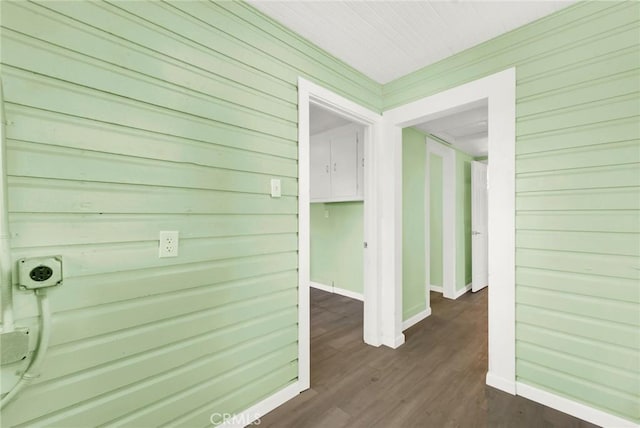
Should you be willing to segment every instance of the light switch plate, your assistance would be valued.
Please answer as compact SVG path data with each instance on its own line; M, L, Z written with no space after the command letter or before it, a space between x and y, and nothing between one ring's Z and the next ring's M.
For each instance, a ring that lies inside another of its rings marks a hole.
M279 179L271 179L271 197L277 198L281 197L281 180Z

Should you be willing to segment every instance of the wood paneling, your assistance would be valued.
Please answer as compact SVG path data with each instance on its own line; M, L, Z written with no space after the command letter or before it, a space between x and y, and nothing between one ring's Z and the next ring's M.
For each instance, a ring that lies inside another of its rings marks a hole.
M297 160L286 154L291 151L287 149L283 157L279 151L274 154L264 152L270 144L250 144L251 139L241 134L229 134L222 130L222 137L212 142L182 137L178 137L94 120L75 117L49 111L31 109L27 107L8 105L7 111L14 119L12 126L12 140L17 144L21 142L29 142L60 147L66 147L102 153L118 154L138 158L162 160L172 162L293 177L297 177ZM250 150L223 144L224 141L245 141L252 146ZM265 136L263 142L273 142L270 138Z
M53 335L42 375L3 412L3 426L88 425L158 426L165 424L208 426L210 415L243 409L297 380L297 79L300 74L374 110L380 110L381 86L242 3L83 2L3 2L2 6L2 77L6 100L12 258L59 254L64 258L64 285L50 292L53 311ZM17 324L31 325L37 335L35 301L31 293L15 293ZM157 252L159 230L180 231L179 257L159 260ZM270 178L281 178L283 198L270 198Z
M385 110L511 67L516 69L516 233L517 373L518 380L640 423L640 364L638 354L640 323L640 107L640 6L635 2L580 3L385 85L383 89Z

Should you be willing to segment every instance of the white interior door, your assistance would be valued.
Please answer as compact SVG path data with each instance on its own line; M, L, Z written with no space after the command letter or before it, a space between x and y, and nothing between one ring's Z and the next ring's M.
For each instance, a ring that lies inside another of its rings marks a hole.
M487 165L480 162L472 161L471 166L472 206L472 291L475 292L487 286L488 282L488 205L487 178Z

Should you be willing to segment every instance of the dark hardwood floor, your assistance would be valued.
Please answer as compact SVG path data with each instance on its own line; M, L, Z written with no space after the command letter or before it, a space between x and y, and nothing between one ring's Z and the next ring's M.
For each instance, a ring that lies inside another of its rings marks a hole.
M365 345L362 340L362 302L311 288L311 388L260 419L260 427L315 427L319 428L362 427L389 427L393 428L416 427L566 427L585 428L593 425L523 398L509 395L485 385L487 358L487 290L466 294L455 301L444 299L439 293L431 293L432 316L405 331L406 344L395 350L384 347L376 348Z

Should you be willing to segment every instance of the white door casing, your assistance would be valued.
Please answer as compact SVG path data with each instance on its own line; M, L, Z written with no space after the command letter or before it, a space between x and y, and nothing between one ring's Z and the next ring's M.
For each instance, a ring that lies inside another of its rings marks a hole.
M491 155L491 173L488 178L489 195L488 200L488 268L490 281L488 311L488 355L489 365L486 380L488 385L512 394L516 393L515 370L515 116L515 90L516 76L515 67L494 74L397 107L384 112L385 132L384 156L377 157L380 179L379 198L387 204L380 222L380 277L383 282L382 291L386 290L385 298L392 293L393 303L401 302L402 291L402 128L411 126L468 109L475 104L488 103L488 150ZM385 335L402 335L402 322L400 314L383 312L383 330ZM393 292L389 291L385 286L387 282L393 282ZM393 325L393 331L386 331L389 325Z
M472 206L472 291L477 292L488 285L488 208L487 204L488 200L487 177L487 164L475 161L471 161L471 168Z

